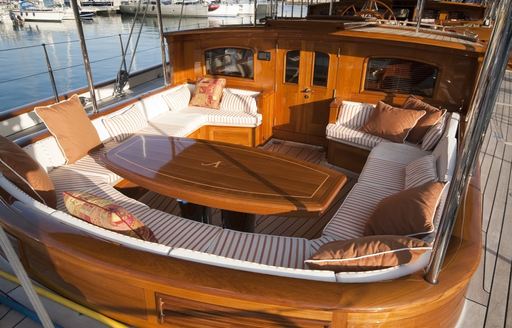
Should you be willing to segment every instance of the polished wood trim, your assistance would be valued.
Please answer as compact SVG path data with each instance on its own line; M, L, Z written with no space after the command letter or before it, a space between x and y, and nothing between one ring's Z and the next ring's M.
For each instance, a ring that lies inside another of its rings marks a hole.
M327 161L331 164L342 167L353 172L360 173L365 165L367 158L369 154L369 151L358 147L342 143L332 140L328 140L327 153Z
M341 97L337 97L333 99L329 106L330 111L329 112L329 123L336 123L339 116L339 113L341 109L342 103L342 99Z
M318 165L293 159L258 149L223 143L182 138L155 136L133 136L108 152L103 157L104 164L114 172L138 185L161 194L209 207L254 214L301 214L316 213L321 214L326 211L348 179L345 175Z

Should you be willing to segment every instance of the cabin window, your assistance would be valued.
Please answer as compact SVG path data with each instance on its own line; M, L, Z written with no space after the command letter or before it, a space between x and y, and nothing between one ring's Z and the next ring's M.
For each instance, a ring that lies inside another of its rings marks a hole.
M432 96L438 73L438 69L434 66L419 62L401 59L385 58L371 58L368 62L365 83L365 90L375 90L379 91L418 95L430 97Z
M254 54L251 49L237 48L216 48L207 50L205 52L206 73L210 75L219 75L239 77L253 79L254 77L254 62L253 60Z
M328 79L329 61L329 55L325 53L321 52L315 52L314 64L313 77L313 85L318 86L327 86Z
M285 77L285 82L288 83L292 83L297 84L299 80L299 75L300 55L300 51L298 50L291 50L293 51L288 51L286 54Z

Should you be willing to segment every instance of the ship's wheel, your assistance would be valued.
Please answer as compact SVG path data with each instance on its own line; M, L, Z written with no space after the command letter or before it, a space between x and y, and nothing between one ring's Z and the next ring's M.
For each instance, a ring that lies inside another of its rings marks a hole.
M349 16L356 16L368 18L373 18L391 20L397 20L391 8L383 2L378 0L367 0L359 11L354 4L345 8L341 13L342 16L348 15Z

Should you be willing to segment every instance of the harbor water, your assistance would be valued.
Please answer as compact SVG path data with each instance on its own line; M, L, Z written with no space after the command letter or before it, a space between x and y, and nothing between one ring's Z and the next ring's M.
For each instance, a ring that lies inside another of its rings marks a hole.
M52 97L53 93L42 44L45 44L54 73L59 95L87 85L75 20L65 20L60 23L42 22L26 22L23 27L14 27L10 21L0 24L0 111L4 111L31 103L43 99ZM121 65L121 40L126 47L134 16L114 15L104 17L98 16L89 22L82 22L92 69L94 83L115 79ZM160 54L157 17L146 17L143 24L140 40L134 56L131 73L162 63ZM253 17L245 16L206 18L183 18L180 25L179 18L163 17L164 32L178 30L179 24L181 30L201 28L226 24L252 24ZM137 21L134 30L134 35L129 45L126 60L128 67L135 50L136 36L142 25ZM294 9L294 16L300 15L300 9L298 5ZM285 15L290 15L291 8L286 4ZM304 16L307 9L303 9Z

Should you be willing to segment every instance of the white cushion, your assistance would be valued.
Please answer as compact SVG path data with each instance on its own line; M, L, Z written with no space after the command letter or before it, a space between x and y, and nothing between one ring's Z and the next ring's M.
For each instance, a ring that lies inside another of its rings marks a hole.
M350 128L357 129L363 126L367 122L373 111L376 105L365 103L346 101L342 101L342 107L338 116L337 123Z
M166 92L161 95L168 107L170 111L179 111L186 108L190 102L191 94L189 89L185 84L179 87Z
M48 172L54 168L66 164L66 159L63 154L61 149L57 143L56 139L52 136L51 136L35 142L24 147L23 149L35 160Z
M220 235L222 228L212 225L206 224L183 218L157 210L150 209L138 215L137 218L153 231L160 244L164 244L173 248L184 248L199 251L206 251L210 246Z
M457 132L460 121L460 114L456 112L451 112L447 118L446 121L446 126L444 130L443 137L447 137L456 138L457 136Z
M304 238L289 237L251 233L247 233L225 229L208 251L208 253L225 257L246 261L275 266L291 268L305 268L304 262L310 255L309 241Z
M222 98L220 104L219 110L229 112L238 112L251 114L256 115L258 110L256 100L254 96L241 94L242 93L236 93L230 90L224 89Z
M436 160L433 155L426 155L408 164L405 168L405 189L408 189L416 187L432 181L437 181L437 175Z
M117 142L121 142L139 130L147 126L147 120L144 114L140 108L134 104L130 106L117 115L109 117L103 119L104 124L111 137Z
M431 151L437 144L443 135L446 126L446 122L449 116L449 115L445 114L439 119L437 123L432 126L426 133L422 140L421 149L427 151Z
M371 149L384 140L384 139L355 129L338 124L331 124L333 123L327 125L326 132L327 138L333 140L343 143L354 145L360 148Z
M185 137L200 128L207 123L207 116L203 114L184 110L177 112L166 112L159 115L150 120L147 128L143 129L139 133Z
M377 158L386 160L390 162L405 164L405 165L423 156L430 154L430 152L424 151L420 149L416 146L408 144L402 144L385 141L375 146L369 154L368 158Z
M365 226L368 219L375 209L378 203L383 199L395 193L395 190L380 187L375 185L371 185L363 183L357 183L348 194L345 200L331 220L324 229L323 234L340 240L344 240L361 237L363 235Z
M262 118L261 114L253 115L253 114L238 112L226 111L202 107L193 106L189 106L187 109L183 110L189 113L193 113L205 115L207 119L208 124L214 125L227 126L233 126L254 127L258 126L262 123Z
M448 137L446 137L441 139L432 153L436 159L437 167L437 172L439 180L445 182L450 181L453 175L455 168L457 158L457 139Z
M159 93L143 98L137 103L145 114L148 120L162 113L169 111L169 108L162 96L162 93Z
M405 164L390 161L374 157L369 157L366 162L364 167L358 179L358 183L363 183L369 185L375 185L398 192L404 189L405 181Z

